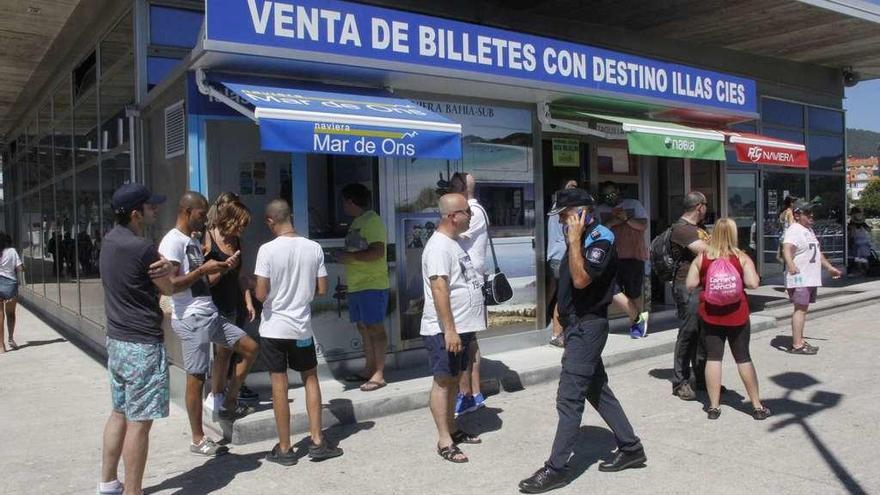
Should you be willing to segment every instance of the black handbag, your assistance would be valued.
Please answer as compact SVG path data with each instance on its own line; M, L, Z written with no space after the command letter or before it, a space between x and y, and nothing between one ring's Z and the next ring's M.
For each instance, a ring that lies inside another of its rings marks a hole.
M498 305L509 300L513 297L513 291L508 281L506 276L501 270L498 264L493 242L492 237L488 230L488 221L487 223L487 233L495 269L494 273L485 275L483 289L485 305L487 306ZM478 207L481 209L488 220L488 216L485 210L480 206Z

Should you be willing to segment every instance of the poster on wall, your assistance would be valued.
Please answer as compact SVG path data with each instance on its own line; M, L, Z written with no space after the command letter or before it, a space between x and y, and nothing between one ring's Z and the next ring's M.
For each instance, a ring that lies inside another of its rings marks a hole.
M402 247L398 247L403 252L403 263L398 265L398 289L400 300L401 316L401 340L419 339L420 323L424 305L424 289L421 270L421 259L423 250L429 239L433 235L439 219L439 213L411 213L398 215L397 234L396 238L402 241Z
M552 138L552 154L553 166L558 167L579 167L580 163L580 142L574 139Z
M511 328L534 329L537 310L536 280L535 229L545 219L536 219L535 208L536 201L533 144L532 114L528 109L434 100L415 101L419 104L462 125L462 161L410 160L398 162L398 201L396 207L398 218L418 218L420 214L436 218L438 191L446 187L452 174L463 170L476 178L476 198L487 213L499 263L508 277L514 292L513 298L501 305L490 307L488 312L489 328ZM421 281L420 251L404 247L403 240L398 245L398 264L400 287L406 287L404 281ZM407 315L407 304L422 297L418 289L411 297L401 296L402 339L417 337L418 321ZM491 254L486 254L486 270L494 271ZM398 225L398 239L403 239L404 226Z
M239 163L239 195L253 195L253 163L249 161Z

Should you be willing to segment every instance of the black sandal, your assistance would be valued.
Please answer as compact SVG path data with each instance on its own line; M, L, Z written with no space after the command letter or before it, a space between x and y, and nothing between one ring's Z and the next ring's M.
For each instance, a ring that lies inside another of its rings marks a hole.
M708 408L707 411L707 416L709 420L717 420L720 416L721 412L719 408Z
M464 456L464 453L454 444L446 447L438 447L437 451L439 456L448 461L454 463L466 463L470 461L466 456L462 458L457 456Z
M454 444L480 444L482 441L478 435L471 434L466 432L462 430L459 430L451 434L451 437Z

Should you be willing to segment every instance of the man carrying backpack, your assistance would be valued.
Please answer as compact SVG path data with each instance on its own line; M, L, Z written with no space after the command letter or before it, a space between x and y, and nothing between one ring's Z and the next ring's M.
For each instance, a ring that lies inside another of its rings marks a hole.
M671 254L676 263L673 279L673 293L677 308L677 313L680 323L674 354L673 381L673 394L684 400L695 400L696 396L690 382L693 373L697 388L705 388L705 356L700 356L699 347L700 336L698 310L701 289L688 290L685 283L691 262L708 248L709 235L701 226L707 212L708 207L705 195L697 190L686 194L683 205L685 212L671 228Z

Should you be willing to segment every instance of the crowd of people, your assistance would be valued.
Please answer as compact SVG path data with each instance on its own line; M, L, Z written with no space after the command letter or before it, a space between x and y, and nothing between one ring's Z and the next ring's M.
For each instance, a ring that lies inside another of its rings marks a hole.
M166 199L137 184L126 184L112 196L116 225L104 238L99 264L106 297L108 367L113 408L105 428L99 494L140 493L152 421L169 415L168 360L163 339L160 294L171 298L171 327L180 340L186 381L185 402L191 433L189 451L212 458L229 450L205 434L201 418L206 406L222 420L235 421L254 411L244 381L259 353L269 373L278 440L265 459L288 467L298 461L291 444L288 370L298 371L304 385L310 436L309 457L318 461L341 456L343 451L322 433L318 363L310 310L313 298L327 294L327 270L321 245L302 236L294 227L289 203L275 199L266 206L262 218L273 239L259 247L252 275L242 270L242 234L251 222L251 213L235 194L223 193L211 204L199 192L187 192L178 200L176 223L157 247L143 236ZM551 344L564 348L557 398L558 427L550 455L541 468L518 484L523 493L541 493L569 483L568 466L587 401L593 406L612 431L618 447L612 458L598 467L601 472L641 467L648 461L642 443L610 387L601 356L609 334L608 308L613 304L629 317L633 339L647 334L647 313L641 310L645 274L647 214L638 201L622 199L615 183L601 185L601 202L569 180L556 194L548 219L548 264L555 278ZM461 446L482 443L482 438L459 427L455 419L486 405L480 389L480 353L477 335L488 327L485 297L488 215L475 197L476 181L470 173L456 173L438 203L439 220L421 255L424 301L420 330L433 378L429 406L437 430L436 455L452 463L469 462ZM772 414L760 401L757 373L749 355L749 308L745 289L758 287L759 279L752 259L738 247L736 223L727 217L716 221L711 237L702 226L708 207L705 195L693 191L684 198L684 213L670 228L670 247L676 266L671 280L680 323L674 354L673 395L692 401L700 388L709 391L708 419L720 418L721 360L728 342L758 421ZM364 371L346 378L368 393L384 387L387 337L384 325L389 295L384 222L370 207L372 193L362 184L350 184L341 190L344 211L352 220L339 261L344 265L350 319L364 340ZM841 273L824 258L812 232L812 204L794 201L781 252L786 264L786 286L794 306L792 354L814 354L818 350L803 340L804 317L820 283L820 265L836 277ZM0 297L4 302L13 346L15 274L23 265L7 241L0 262ZM260 311L259 339L249 336L241 327L255 320ZM212 378L208 399L202 399L209 370ZM125 483L119 480L119 460L124 463Z

